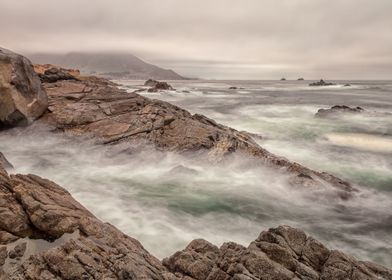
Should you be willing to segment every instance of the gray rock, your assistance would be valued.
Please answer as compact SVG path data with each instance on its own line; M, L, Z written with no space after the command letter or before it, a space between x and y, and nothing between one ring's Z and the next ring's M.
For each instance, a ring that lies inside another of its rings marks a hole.
M24 242L17 245L8 253L8 257L12 259L22 258L26 250L27 243L25 242Z
M24 57L7 50L0 48L0 128L22 125L27 125L42 115L46 110L48 106L48 101L46 93L42 86L37 74L35 72L30 61Z

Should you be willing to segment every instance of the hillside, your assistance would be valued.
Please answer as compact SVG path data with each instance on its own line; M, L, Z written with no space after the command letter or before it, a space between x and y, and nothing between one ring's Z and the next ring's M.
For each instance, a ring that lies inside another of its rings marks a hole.
M48 54L42 53L29 55L29 58L35 63L43 64L48 63L70 68L75 68L80 70L84 74L92 74L114 79L147 79L149 78L167 80L180 80L185 78L170 69L164 69L154 65L145 62L132 54L120 53L74 53L62 54Z

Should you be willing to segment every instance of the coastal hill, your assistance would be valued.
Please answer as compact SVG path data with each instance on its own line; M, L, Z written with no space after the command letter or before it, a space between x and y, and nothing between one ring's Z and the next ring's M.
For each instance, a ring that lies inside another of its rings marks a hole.
M95 75L113 79L145 79L180 80L185 79L183 77L172 70L163 68L150 64L131 54L127 53L93 53L71 52L73 53L61 54L40 53L29 55L29 57L33 63L61 65L63 67L79 69L82 74Z

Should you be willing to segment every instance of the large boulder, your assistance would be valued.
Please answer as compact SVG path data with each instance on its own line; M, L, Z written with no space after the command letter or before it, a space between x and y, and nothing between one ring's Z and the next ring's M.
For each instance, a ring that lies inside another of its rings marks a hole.
M5 49L0 48L0 128L23 125L27 125L42 115L46 110L48 106L48 101L46 93L41 84L39 77L35 72L31 63L28 59L20 55Z
M161 90L173 90L173 87L169 84L166 82L162 82L150 79L146 81L144 85L146 86L150 86L152 88L148 89L148 92L157 92Z

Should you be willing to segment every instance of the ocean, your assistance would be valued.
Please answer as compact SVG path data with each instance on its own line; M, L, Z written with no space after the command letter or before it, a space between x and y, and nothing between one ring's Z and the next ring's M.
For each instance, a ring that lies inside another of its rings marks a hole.
M183 248L194 238L203 238L219 246L225 241L233 241L247 246L263 230L285 224L301 228L327 245L366 260L371 260L392 268L392 81L336 81L342 85L326 87L309 87L307 81L216 81L187 80L169 82L177 90L154 93L141 92L144 96L169 102L195 113L203 114L223 124L260 135L256 140L261 146L278 155L300 163L312 169L329 172L353 183L361 191L351 200L339 200L326 190L295 189L289 186L287 177L282 171L254 167L248 159L235 156L225 163L215 165L199 161L195 157L147 149L131 155L119 152L113 147L104 147L85 142L78 142L63 136L30 129L15 129L9 133L0 133L0 149L15 167L15 172L36 174L51 179L69 190L75 198L101 219L112 224L141 242L151 253L160 258L166 257ZM316 118L315 114L319 108L328 108L334 105L362 106L367 113L330 119ZM129 92L143 87L143 81L117 81ZM343 87L348 82L351 87Z

